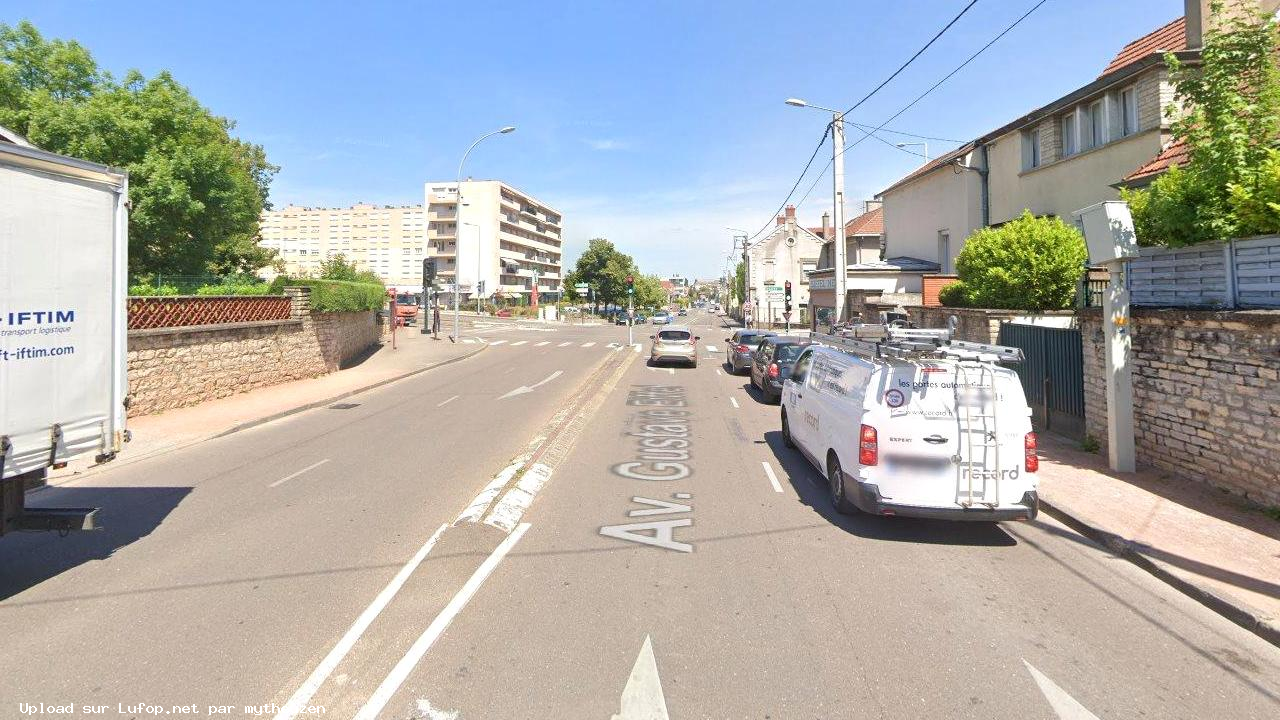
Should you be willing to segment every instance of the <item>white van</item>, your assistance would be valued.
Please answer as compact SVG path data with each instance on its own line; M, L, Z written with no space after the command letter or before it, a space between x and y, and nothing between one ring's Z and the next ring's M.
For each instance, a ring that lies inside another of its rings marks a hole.
M1017 374L999 362L1021 360L1020 349L950 341L948 331L907 330L874 326L880 338L864 339L812 334L815 342L799 357L783 389L781 419L784 444L799 450L826 476L834 505L842 513L861 511L880 515L987 521L1033 519L1038 513L1036 435L1031 431L1030 412Z

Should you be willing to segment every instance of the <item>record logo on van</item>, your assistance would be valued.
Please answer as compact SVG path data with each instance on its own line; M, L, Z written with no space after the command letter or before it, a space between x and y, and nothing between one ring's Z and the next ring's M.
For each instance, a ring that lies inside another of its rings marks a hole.
M887 391L884 396L884 402L891 408L900 408L905 402L905 394L900 390L895 388Z

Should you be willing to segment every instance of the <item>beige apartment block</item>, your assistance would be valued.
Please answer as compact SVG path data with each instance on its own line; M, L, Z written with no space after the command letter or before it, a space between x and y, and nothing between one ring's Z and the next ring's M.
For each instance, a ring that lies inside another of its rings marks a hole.
M427 233L430 254L439 258L438 271L441 284L450 284L459 275L463 298L475 298L477 280L483 282L483 297L509 300L526 299L531 295L535 276L539 293L546 300L549 293L556 297L561 291L563 254L562 212L499 180L467 180L462 183L464 212L460 254L457 218L457 183L453 181L427 182L425 186Z
M423 206L395 206L358 203L348 208L315 208L290 205L278 210L264 211L261 220L261 246L277 250L288 274L314 274L325 259L341 254L361 268L371 270L378 274L388 286L421 286L422 259L427 255L426 211Z

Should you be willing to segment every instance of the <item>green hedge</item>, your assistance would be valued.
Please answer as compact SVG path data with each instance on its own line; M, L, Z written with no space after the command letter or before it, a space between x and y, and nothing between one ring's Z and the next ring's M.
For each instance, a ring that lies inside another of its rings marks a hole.
M311 309L316 312L349 312L379 310L385 306L387 298L385 287L381 284L347 281L306 278L293 278L277 277L270 286L272 293L280 293L285 286L311 287L310 303Z
M271 293L271 285L267 283L226 283L228 284L205 285L196 289L195 294L201 296L263 296Z
M144 282L135 284L128 286L128 295L134 297L171 296L181 295L179 287L172 285L156 285Z

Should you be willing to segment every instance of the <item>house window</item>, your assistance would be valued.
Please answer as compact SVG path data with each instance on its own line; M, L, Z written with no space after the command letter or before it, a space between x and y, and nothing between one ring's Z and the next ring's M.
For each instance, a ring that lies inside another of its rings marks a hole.
M1086 144L1086 149L1097 147L1106 143L1106 131L1104 103L1101 99L1090 104L1084 111L1084 140Z
M1138 114L1137 107L1136 88L1130 88L1123 90L1120 94L1120 101L1122 124L1121 130L1122 136L1128 136L1137 132L1138 128Z
M1023 170L1029 170L1041 166L1040 141L1040 131L1038 128L1023 132L1022 136L1023 142Z
M938 234L938 260L942 274L948 274L952 273L949 236L949 231L942 230Z
M1077 125L1075 113L1073 112L1062 117L1061 126L1063 141L1063 150L1064 156L1075 155L1078 151Z

